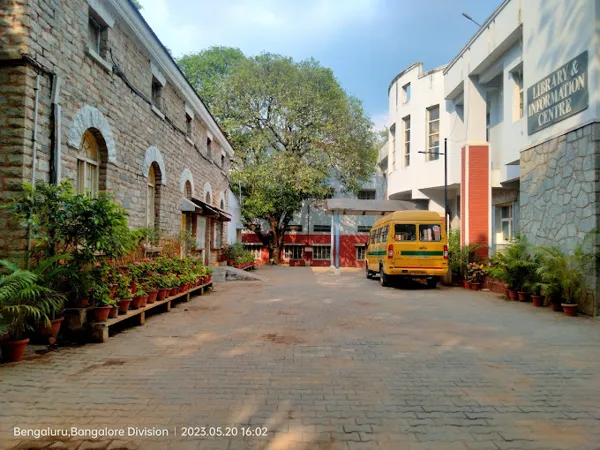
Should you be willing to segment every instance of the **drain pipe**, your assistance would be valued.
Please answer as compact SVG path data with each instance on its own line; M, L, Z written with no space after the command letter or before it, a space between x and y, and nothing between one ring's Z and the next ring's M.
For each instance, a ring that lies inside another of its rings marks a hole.
M36 168L37 148L38 113L39 105L39 98L40 80L41 76L38 74L36 77L35 93L34 114L34 124L32 140L33 147L32 150L32 166L31 183L33 187L35 183ZM32 244L31 229L32 228L28 228L28 240L27 245L26 266L28 270L30 267L30 256Z

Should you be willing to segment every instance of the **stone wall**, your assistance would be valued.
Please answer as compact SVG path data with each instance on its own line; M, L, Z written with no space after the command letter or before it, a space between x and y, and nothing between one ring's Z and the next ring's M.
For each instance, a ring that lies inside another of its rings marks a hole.
M182 179L191 179L195 197L205 200L207 191L211 192L211 202L218 207L223 197L227 208L228 167L229 157L222 161L219 140L225 140L224 136L214 136L211 151L207 149L207 125L195 114L191 135L187 134L186 99L167 78L164 88L162 106L159 111L148 102L152 95L152 75L150 54L120 21L118 16L103 38L106 51L104 58L96 58L87 51L89 4L87 0L0 0L1 16L11 18L11 27L0 21L0 42L11 39L15 29L20 30L20 52L26 52L34 62L18 64L13 54L5 57L0 69L0 175L3 201L15 195L21 181L31 180L33 115L36 75L41 74L41 88L39 92L38 141L35 178L49 180L52 167L52 146L57 137L52 135L52 72L62 80L59 100L62 112L60 129L62 178L75 181L77 177L77 157L82 134L89 128L96 136L101 148L100 188L112 192L130 214L130 226L137 228L146 225L146 190L149 163L157 162L161 173L160 202L158 226L163 235L179 236L181 228ZM13 234L10 238L0 240L0 253L4 255L23 249L23 242ZM114 63L118 66L130 84L111 70ZM5 226L8 217L3 216L0 225ZM226 226L221 240L226 243ZM132 7L124 1L122 7Z
M570 250L592 230L599 230L600 206L600 123L592 123L522 152L520 161L521 181L520 179L521 230L534 245L558 245L565 251ZM589 288L588 294L580 305L581 312L591 315L598 315L599 287L598 278L599 272L597 266L586 280ZM594 245L598 251L600 242L596 241Z

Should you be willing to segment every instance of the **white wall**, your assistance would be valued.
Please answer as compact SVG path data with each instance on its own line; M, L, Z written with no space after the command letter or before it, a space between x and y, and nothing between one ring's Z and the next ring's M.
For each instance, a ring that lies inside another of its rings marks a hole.
M438 160L428 161L425 154L419 154L418 151L427 151L427 108L436 105L440 106L440 153L444 153L443 139L447 134L447 129L449 125L449 118L443 97L443 77L442 70L437 69L423 74L423 65L418 63L405 71L390 87L389 96L390 103L389 118L389 126L395 125L395 149L391 132L388 140L389 144L388 161L388 198L405 198L422 199L429 198L420 189L444 185L444 159L441 155ZM410 164L406 168L404 162L404 118L410 115L411 120L410 141ZM404 102L402 87L408 83L411 85L411 97L408 102ZM460 173L449 172L449 184L460 181ZM396 91L398 92L399 101L396 105Z
M237 198L229 188L228 191L228 213L232 215L232 219L227 225L228 228L227 233L227 244L234 244L237 240L237 230L243 228L241 220L241 210L239 202Z

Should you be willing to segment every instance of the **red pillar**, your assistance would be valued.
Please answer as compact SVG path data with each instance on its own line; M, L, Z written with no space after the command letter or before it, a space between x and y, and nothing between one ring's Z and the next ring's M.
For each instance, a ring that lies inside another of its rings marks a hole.
M487 256L487 248L489 244L490 214L491 189L490 182L490 164L489 145L484 144L480 145L467 145L461 149L461 209L462 213L461 224L461 241L466 244L479 244L485 247L480 250L481 256Z

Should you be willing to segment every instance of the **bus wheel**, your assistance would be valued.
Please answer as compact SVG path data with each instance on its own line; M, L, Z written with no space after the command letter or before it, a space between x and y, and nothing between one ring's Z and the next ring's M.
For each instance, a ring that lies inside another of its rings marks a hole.
M368 269L368 265L369 264L365 263L366 271L366 278L368 279L372 279L372 275L373 275L371 271Z
M437 277L432 277L427 279L427 287L430 288L434 289L437 287L437 283L438 281Z
M380 267L380 275L379 277L380 281L380 285L383 287L388 287L390 284L390 277L384 273L384 271L383 267L384 266Z

